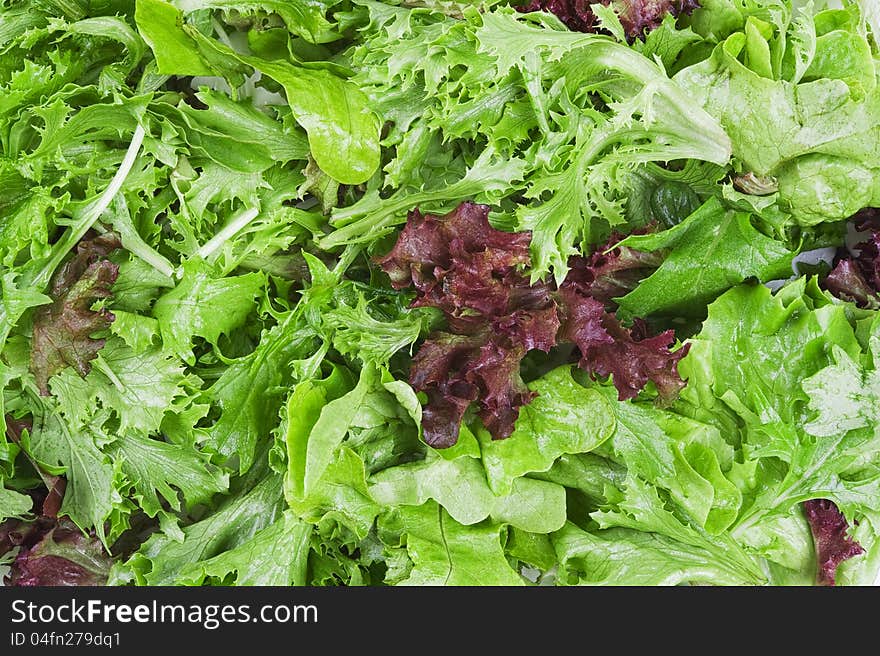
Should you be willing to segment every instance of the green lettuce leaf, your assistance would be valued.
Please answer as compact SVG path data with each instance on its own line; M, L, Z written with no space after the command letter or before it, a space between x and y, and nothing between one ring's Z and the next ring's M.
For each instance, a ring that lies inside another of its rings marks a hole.
M736 520L742 499L739 490L723 473L731 467L733 456L732 448L722 438L717 429L671 413L635 404L615 403L616 429L608 445L615 458L626 466L629 472L660 488L665 489L695 523L711 534L719 534ZM603 388L606 397L613 403L615 396L613 388Z
M739 576L741 584L762 582L764 577L758 563L727 534L711 536L690 523L683 521L672 512L666 509L657 489L631 474L627 479L621 495L610 508L591 513L591 517L604 529L615 527L633 529L666 537L713 560L716 568L730 576Z
M95 412L95 400L99 400L103 409L116 415L122 432L129 428L144 433L152 433L158 429L166 412L174 400L185 395L183 367L156 346L141 352L135 351L120 338L111 338L99 352L91 371L83 382L68 370L57 375L50 380L50 388L68 419L76 424L85 424Z
M253 463L259 445L269 440L272 431L279 422L279 411L283 401L283 384L290 379L292 361L301 356L311 343L312 334L307 331L296 331L297 321L291 313L278 325L263 333L258 345L250 354L232 361L207 391L208 396L220 409L219 417L209 432L209 443L226 457L238 455L240 472L246 472Z
M548 533L561 527L565 521L565 492L562 487L548 482L519 477L514 481L509 492L502 495L493 494L488 485L485 472L479 460L465 455L451 460L441 456L430 456L421 462L401 465L386 469L371 476L369 483L371 496L384 506L420 506L433 498L457 523L471 525L490 518L497 523L507 524L529 532Z
M4 487L0 487L0 521L10 518L18 518L30 512L33 505L33 500L29 496Z
M546 374L529 385L529 389L538 393L538 397L521 409L513 434L505 440L491 440L484 432L480 432L481 440L480 448L482 461L490 486L495 493L507 492L516 479L531 472L545 472L562 454L574 454L590 452L607 440L614 433L615 419L612 407L602 395L594 390L584 388L573 379L571 367L563 366Z
M215 347L220 336L243 324L248 316L255 308L256 298L265 285L264 277L256 272L238 276L215 277L205 265L197 260L189 260L183 267L182 278L175 288L162 295L153 306L153 316L158 320L164 347L192 365L194 361L191 343L194 336L202 337Z
M311 525L298 519L292 512L286 511L277 521L256 533L252 538L236 547L205 560L188 566L180 572L181 580L192 585L202 585L210 580L225 585L250 586L286 586L307 584L307 568L310 549Z
M792 43L803 43L804 21L809 21L815 37L815 48L807 68L796 69L794 79L778 79L784 72L753 70L754 63L744 54L757 43L767 43L756 31L736 32L716 47L710 57L679 72L674 79L702 106L721 122L731 139L740 168L761 176L773 176L778 184L780 207L791 214L795 222L807 226L848 217L863 207L876 204L880 194L877 165L873 155L877 150L880 91L877 86L875 65L855 5L848 11L826 11L792 24L798 31Z
M814 286L815 282L803 278L785 287L775 295L767 287L743 285L730 290L710 306L708 319L699 335L691 340L691 350L681 364L682 375L688 375L688 385L683 394L685 398L692 399L705 390L712 396L757 423L783 422L787 424L805 423L807 398L800 383L830 364L830 348L834 343L855 358L862 351L844 306L833 302Z
M716 554L703 548L678 542L661 534L620 528L613 528L594 533L584 531L568 523L563 530L554 535L553 541L562 569L561 580L570 584L650 586L696 583L739 586L760 583L761 579L754 575L719 562Z
M205 36L183 20L184 14L163 0L139 0L136 17L141 34L157 55L158 68L161 73L184 75L223 75L239 85L244 81L243 72L252 67L275 80L285 89L288 104L297 121L306 130L312 155L322 170L341 183L354 184L366 181L379 166L379 120L369 107L366 98L356 87L327 70L306 67L283 61L270 61L238 54L230 48ZM276 6L285 6L287 17L297 7L314 9L315 5L280 3ZM182 7L185 12L212 4L192 1ZM251 7L259 3L245 3Z
M859 429L880 425L880 372L864 369L838 345L832 349L834 363L802 382L803 390L809 397L809 405L817 414L804 428L807 433L819 437L826 437ZM880 361L880 339L872 337L870 342L871 352L875 362Z
M617 302L629 316L644 317L658 313L676 315L701 315L708 304L723 292L750 278L763 282L786 277L791 273L792 252L782 243L764 235L754 227L752 218L747 213L726 210L719 200L713 197L682 222L667 230L647 235L630 235L618 245L649 252L670 249L659 269Z
M242 578L257 578L278 576L275 563L268 563L259 558L253 560L254 570L249 570L241 556L250 549L262 555L266 546L262 532L283 519L283 499L280 476L269 474L249 489L245 488L219 506L217 510L201 520L183 528L183 537L180 541L163 533L156 533L125 563L117 566L111 574L111 579L120 582L130 577L140 584L153 585L167 585L185 583L197 577L211 575L208 570L224 574L234 571ZM233 555L212 561L217 556L229 553Z
M423 505L402 509L384 521L380 529L389 533L406 535L406 551L413 564L409 574L399 585L451 585L455 586L496 585L521 585L525 582L509 565L502 548L502 531L497 525L487 524L466 527L456 522L437 504L427 503ZM386 541L392 542L392 538L387 536Z
M329 7L326 2L312 2L304 0L176 0L174 5L186 14L204 9L217 9L238 11L246 16L253 13L272 13L280 16L290 31L314 43L320 43L333 40L338 37L332 30L331 24L324 15Z
M65 422L56 409L43 404L40 413L35 415L33 430L29 439L22 444L26 452L39 463L44 463L48 469L65 474L67 484L59 514L67 516L81 529L93 528L101 540L106 543L105 521L122 498L115 485L116 471L109 458L101 451L100 446L110 438L88 426L72 426Z
M118 438L109 449L110 456L120 464L122 471L133 488L140 507L150 516L156 516L163 508L163 502L175 510L181 510L180 495L188 506L209 502L214 494L227 492L229 475L210 463L208 456L198 451L194 445L174 444L129 431Z
M363 540L383 506L372 497L367 481L368 471L397 464L418 445L417 420L420 410L415 394L408 386L404 389L385 372L370 366L365 366L356 385L352 385L349 374L337 368L326 378L298 384L288 401L286 422L282 426L288 464L285 486L286 498L293 509L318 525L322 531L340 535L346 540Z

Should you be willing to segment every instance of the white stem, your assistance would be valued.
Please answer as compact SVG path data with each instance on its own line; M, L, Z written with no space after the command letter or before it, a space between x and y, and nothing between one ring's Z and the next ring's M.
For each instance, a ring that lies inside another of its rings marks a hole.
M197 250L196 255L202 259L207 260L226 242L251 222L259 213L259 208L251 208L243 212L234 218L217 233L206 243Z
M119 168L108 186L99 198L96 205L92 206L88 209L90 220L85 222L87 226L83 233L87 231L109 206L121 188L135 161L145 136L145 129L139 124L134 133L129 147Z
M114 198L120 190L131 170L137 157L145 135L145 129L139 124L133 135L132 140L118 169L108 186L95 203L87 206L81 216L77 217L75 222L60 240L54 245L52 254L46 264L30 279L25 282L40 291L47 285L52 274L67 254L84 236L109 206Z
M151 266L160 273L170 278L174 276L175 270L173 265L164 257L151 249L148 250L140 249L136 252L128 248L132 253Z
M234 51L234 47L227 33L220 22L216 18L212 18L212 26L219 40L225 45Z

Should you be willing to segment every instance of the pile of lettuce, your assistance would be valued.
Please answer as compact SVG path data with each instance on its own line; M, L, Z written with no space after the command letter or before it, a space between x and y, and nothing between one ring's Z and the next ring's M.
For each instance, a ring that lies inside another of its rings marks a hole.
M874 0L614 0L592 4L575 0L23 0L0 2L0 418L0 558L9 585L168 585L875 584L880 572L880 14Z

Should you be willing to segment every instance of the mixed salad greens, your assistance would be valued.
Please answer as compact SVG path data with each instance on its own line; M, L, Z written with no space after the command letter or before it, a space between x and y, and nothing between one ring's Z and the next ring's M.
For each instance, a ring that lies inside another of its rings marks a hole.
M0 4L0 404L0 554L10 585L140 584L174 585L875 584L880 568L880 188L880 5L874 0L531 0L3 0Z

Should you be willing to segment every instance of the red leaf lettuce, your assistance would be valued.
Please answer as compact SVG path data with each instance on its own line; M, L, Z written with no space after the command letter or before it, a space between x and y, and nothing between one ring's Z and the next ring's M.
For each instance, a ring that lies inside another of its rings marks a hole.
M51 282L50 295L54 302L37 310L34 319L30 368L43 395L48 395L48 378L70 365L82 376L88 374L92 361L105 343L103 339L92 339L90 335L108 327L115 317L107 309L91 310L96 300L107 298L111 295L111 288L118 275L118 266L105 257L121 244L115 238L107 235L80 242L76 254L57 271Z
M616 12L629 39L640 37L644 32L655 28L660 25L664 16L670 14L676 16L683 13L688 14L700 6L698 0L601 0L602 4L611 5ZM571 30L583 32L597 32L597 17L591 8L594 0L531 0L526 4L518 7L519 11L526 12L543 11L554 14Z
M861 307L872 309L880 309L880 298L877 293L880 289L880 209L866 208L852 218L858 231L865 233L864 239L855 246L855 254L839 259L834 268L824 281L825 288L843 300L854 302Z
M392 250L378 262L397 289L414 286L418 295L412 305L440 308L447 320L449 331L432 334L413 359L409 382L428 397L422 418L426 443L443 448L456 443L461 421L471 403L477 404L477 415L496 440L511 435L521 407L535 397L520 377L520 362L530 350L548 351L559 343L574 343L580 351L580 366L594 376L611 376L621 399L634 398L649 380L654 382L661 400L670 401L683 386L676 367L688 349L669 350L676 340L671 330L650 338L643 322L637 321L631 330L622 326L614 315L613 297L623 295L660 264L659 256L613 247L619 237L587 258L572 258L570 274L558 289L546 281L531 284L525 270L529 264L529 233L506 233L490 227L487 206L466 202L442 217L413 211Z
M843 561L866 552L860 544L847 535L848 524L843 515L832 501L825 499L817 499L804 502L803 507L813 536L817 559L817 582L822 585L834 586L837 568Z

